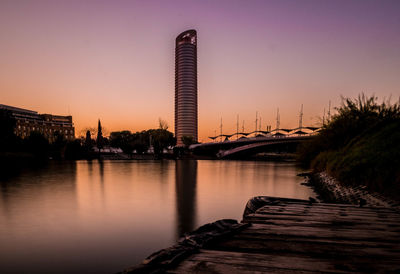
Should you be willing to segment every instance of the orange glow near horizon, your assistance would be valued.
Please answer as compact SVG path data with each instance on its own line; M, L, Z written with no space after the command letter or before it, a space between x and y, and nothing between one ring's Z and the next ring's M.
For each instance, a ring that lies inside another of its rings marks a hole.
M198 31L198 93L199 141L206 142L210 136L220 132L220 119L223 119L223 133L236 133L236 118L239 114L239 129L245 122L245 132L255 129L255 112L261 116L263 130L268 124L275 128L277 107L280 111L281 128L292 128L298 125L300 106L304 105L303 125L318 125L328 102L332 101L332 108L340 105L340 96L355 97L362 92L368 95L374 94L381 99L399 96L400 72L399 2L389 0L380 2L370 1L363 3L356 1L322 3L318 1L291 2L287 1L255 1L251 3L222 1L202 3L186 1L107 2L53 1L24 2L4 1L0 2L0 52L2 59L0 70L0 103L51 114L72 115L78 138L87 127L96 127L99 118L108 133L123 130L139 131L158 127L158 118L167 121L170 131L174 129L174 49L175 37L184 30L193 28Z

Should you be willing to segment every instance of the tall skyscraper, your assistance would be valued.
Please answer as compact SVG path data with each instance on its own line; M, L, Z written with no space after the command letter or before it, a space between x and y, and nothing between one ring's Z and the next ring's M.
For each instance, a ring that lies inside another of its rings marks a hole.
M182 138L183 136L192 137L197 143L198 137L197 91L197 35L196 30L187 30L176 37L175 60L175 136L177 139L177 146L183 146Z

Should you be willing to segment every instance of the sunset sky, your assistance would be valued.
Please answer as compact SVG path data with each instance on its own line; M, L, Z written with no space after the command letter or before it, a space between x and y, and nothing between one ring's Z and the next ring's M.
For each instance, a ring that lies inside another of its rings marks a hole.
M400 1L337 0L293 1L278 0L208 1L127 1L44 1L38 0L26 1L0 0L0 103L47 113L73 116L78 137L86 127L95 127L99 118L108 132L126 129L136 131L157 127L159 117L167 121L172 132L174 127L174 58L175 36L188 29L196 29L198 33L198 92L200 141L205 141L218 129L222 116L224 133L236 132L236 116L240 114L240 128L244 119L246 130L253 130L256 110L262 116L262 129L269 125L275 128L276 111L279 106L282 127L297 127L300 104L304 105L304 125L317 125L331 99L333 107L340 105L340 96L354 97L363 92L369 95L376 94L380 99L392 97L392 102L399 100L400 93Z

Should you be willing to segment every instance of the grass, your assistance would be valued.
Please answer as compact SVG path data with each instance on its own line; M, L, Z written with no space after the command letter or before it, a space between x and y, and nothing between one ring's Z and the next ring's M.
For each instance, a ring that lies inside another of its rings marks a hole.
M338 110L338 114L334 116L331 122L325 126L319 135L314 139L300 146L298 152L298 159L304 166L309 167L316 171L325 171L342 183L350 185L365 185L371 190L386 194L398 200L400 196L400 109L399 104L392 105L386 102L378 104L375 97L366 98L364 95L355 100L344 99L344 103Z

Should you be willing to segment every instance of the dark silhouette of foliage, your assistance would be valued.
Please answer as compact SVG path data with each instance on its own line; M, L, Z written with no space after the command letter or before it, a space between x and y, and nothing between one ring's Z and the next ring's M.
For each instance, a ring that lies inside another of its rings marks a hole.
M136 132L134 135L133 133L133 148L136 152L138 154L142 154L146 152L149 149L150 145L150 136L148 132L149 131L144 131L140 132Z
M53 133L54 138L54 142L51 145L51 157L55 159L63 159L64 157L66 146L67 142L64 136L64 135L57 131Z
M168 130L168 126L169 127L167 122L164 120L160 118L159 119L159 129L166 130Z
M70 160L75 160L84 158L87 154L86 147L82 146L80 142L80 140L74 140L72 141L71 141L66 144L65 153L65 159Z
M373 96L368 98L363 94L354 100L347 98L342 98L342 106L335 109L339 112L332 117L331 121L323 128L318 136L314 140L307 142L300 146L298 151L299 159L305 166L310 166L312 160L320 153L324 151L336 150L342 148L355 138L380 123L391 121L400 118L400 106L398 103L394 104L390 104L389 102L384 102L380 104L377 101L377 97Z
M124 153L131 155L134 150L138 154L142 154L148 150L151 144L154 149L154 153L161 156L164 149L175 145L176 141L172 133L165 129L159 129L152 129L140 132L132 133L129 131L112 132L110 136L110 145L113 147L117 147L122 149Z
M392 104L388 102L378 103L376 97L367 97L361 95L356 99L343 98L342 106L337 109L337 113L315 138L299 147L298 153L299 159L305 167L310 167L317 171L326 171L343 183L352 184L363 184L374 190L382 192L400 193L400 103Z
M49 152L49 148L50 148L48 140L39 132L35 131L31 131L30 135L25 141L25 143L27 151L31 152L35 157L43 160L48 158Z
M150 134L152 140L152 144L154 149L154 153L157 155L161 155L163 154L163 150L167 148L176 144L176 141L172 133L165 129L161 128L157 129L151 130L149 130L149 134Z
M86 133L85 144L84 142L85 146L85 147L90 148L93 146L93 140L91 138L91 133L88 129Z
M104 144L104 142L102 132L102 128L101 123L99 118L98 123L97 140L96 139L97 148L99 149L103 148Z
M15 119L12 116L10 111L1 109L3 110L0 110L0 151L6 151L15 150L17 147L19 142L19 138L15 136L14 132L14 128L16 123Z
M185 146L185 147L189 147L191 145L197 143L194 141L194 137L192 136L182 136L181 139Z
M133 150L134 144L134 137L130 131L122 131L120 132L112 132L110 136L110 145L113 147L121 148L123 152L129 155L131 155Z

